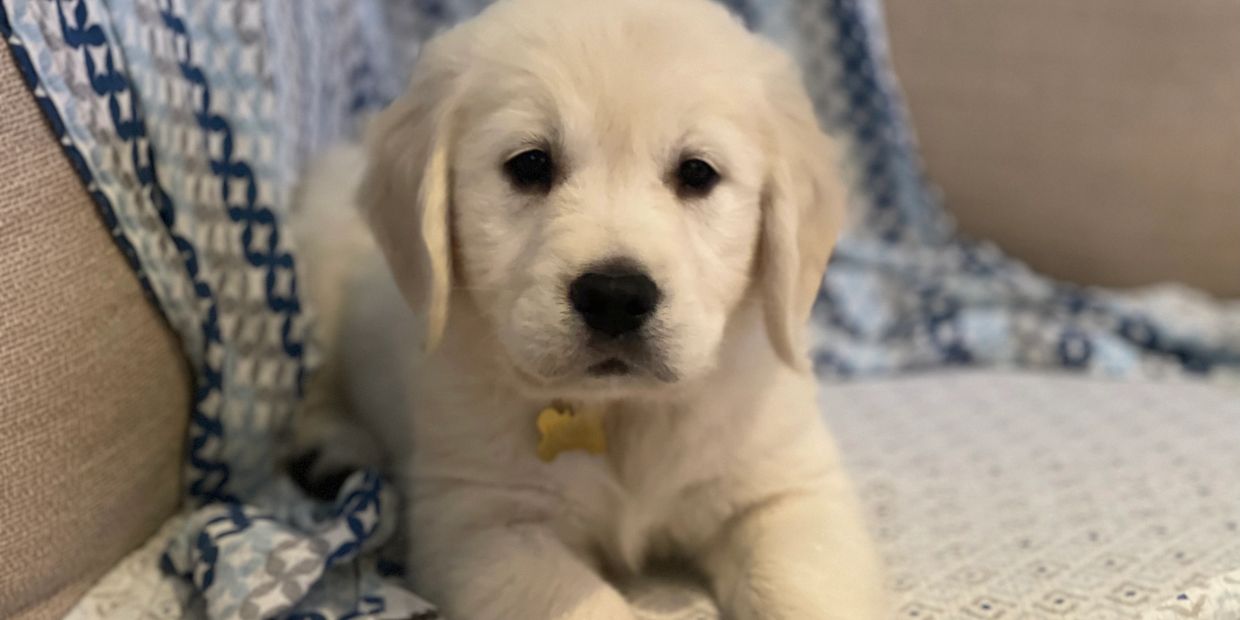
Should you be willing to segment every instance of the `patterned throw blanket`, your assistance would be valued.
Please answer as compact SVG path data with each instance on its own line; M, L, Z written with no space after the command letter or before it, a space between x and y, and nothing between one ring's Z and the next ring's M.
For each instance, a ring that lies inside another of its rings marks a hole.
M212 618L294 618L435 617L432 607L399 585L399 569L376 551L395 531L392 496L377 473L358 472L330 505L313 502L275 471L273 454L315 358L307 310L298 294L294 248L280 224L299 170L324 145L354 135L361 118L400 93L419 44L434 32L483 8L478 0L0 0L0 30L107 225L150 296L179 334L197 379L188 443L185 485L195 511L173 524L172 543L162 555L162 569L179 587L185 608ZM1129 295L1075 288L1043 279L986 244L960 239L924 180L884 49L876 0L728 0L728 4L753 28L783 42L801 61L824 124L845 147L844 175L853 189L852 225L829 270L815 315L814 365L825 381L933 367L987 364L1066 368L1115 375L1185 372L1229 377L1240 365L1240 312L1176 291Z

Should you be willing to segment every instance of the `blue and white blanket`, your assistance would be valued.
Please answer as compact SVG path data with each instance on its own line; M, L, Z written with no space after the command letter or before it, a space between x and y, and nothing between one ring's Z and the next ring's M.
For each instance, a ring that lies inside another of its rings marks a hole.
M390 493L373 471L355 474L332 505L315 504L277 472L274 454L314 358L307 310L298 294L295 251L280 224L299 170L322 146L352 135L360 118L400 92L421 40L482 8L483 0L0 0L0 31L104 219L149 294L178 333L198 378L187 446L186 487L195 511L181 523L161 562L168 578L184 580L187 605L212 618L321 618L434 617L431 607L401 587L397 571L374 553L394 528ZM1068 368L1115 375L1179 372L1231 374L1240 366L1240 312L1179 294L1125 295L1061 285L1040 277L986 244L960 239L925 181L885 51L877 0L727 0L752 28L783 42L801 61L824 124L845 147L844 170L855 195L851 230L839 245L815 314L815 366L824 379L978 364Z

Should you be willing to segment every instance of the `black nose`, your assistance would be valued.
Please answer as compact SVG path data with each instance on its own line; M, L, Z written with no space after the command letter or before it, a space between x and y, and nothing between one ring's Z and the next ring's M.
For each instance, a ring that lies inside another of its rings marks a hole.
M614 338L636 331L646 322L656 308L660 298L660 292L656 284L645 274L630 266L615 266L602 268L585 273L573 280L569 287L569 299L575 311L579 314L590 329L600 334Z

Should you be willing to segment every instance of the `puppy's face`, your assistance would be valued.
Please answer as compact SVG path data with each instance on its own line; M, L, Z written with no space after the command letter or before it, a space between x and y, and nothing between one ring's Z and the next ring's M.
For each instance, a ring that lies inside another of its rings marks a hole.
M495 74L501 96L484 92L464 112L453 160L453 222L461 284L492 324L507 362L521 379L561 394L673 384L699 375L712 365L726 322L748 285L759 229L762 156L756 136L718 91L698 79L677 85L654 68L637 71L628 65L595 68L621 83L609 85L588 71L558 84L539 75Z
M787 227L774 212L781 209L797 218L795 199L775 185L780 170L787 169L781 124L790 116L771 81L787 89L783 58L753 38L717 8L706 2L507 0L433 44L425 53L409 95L380 121L371 171L363 201L407 297L442 330L449 297L470 302L483 318L501 365L528 391L553 397L584 398L656 390L692 381L714 367L727 326L757 277L788 278L778 273L758 273L762 264L775 271L783 253L792 252L791 277L795 281L800 260L795 228L763 234L764 227ZM414 163L417 187L391 182L391 160ZM820 136L797 84L797 115L810 115L810 125L798 129ZM419 228L426 252L419 257L393 247L417 240ZM830 248L832 230L820 230L820 246ZM792 247L759 253L761 245L784 244ZM790 297L767 305L795 303ZM435 292L446 285L457 294Z

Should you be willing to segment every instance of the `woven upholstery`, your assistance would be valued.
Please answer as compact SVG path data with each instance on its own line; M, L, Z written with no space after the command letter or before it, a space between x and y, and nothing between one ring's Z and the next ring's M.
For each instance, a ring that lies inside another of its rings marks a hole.
M1240 245L1234 241L1240 226L1240 122L1240 35L1240 4L1232 0L939 0L886 0L895 66L907 95L930 175L944 190L948 204L967 233L989 239L1048 274L1088 284L1130 286L1172 279L1230 296L1240 296Z
M142 543L177 506L190 383L179 346L153 306L144 297L134 274L112 241L95 208L54 138L4 48L0 53L0 259L0 461L0 618L59 618L91 584L127 552Z

